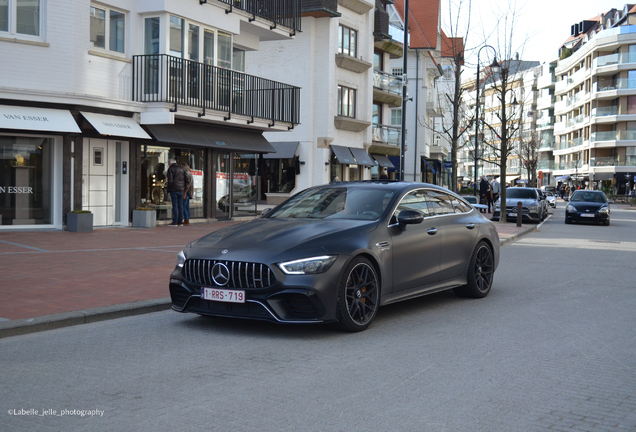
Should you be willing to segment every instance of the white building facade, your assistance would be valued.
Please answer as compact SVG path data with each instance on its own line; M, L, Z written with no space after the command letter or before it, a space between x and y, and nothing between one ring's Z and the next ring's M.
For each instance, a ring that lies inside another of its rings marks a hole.
M171 205L165 187L165 175L170 157L191 166L195 190L191 203L192 219L229 218L242 214L255 214L256 208L225 204L245 192L250 197L258 192L257 178L261 155L275 151L262 135L263 131L286 130L299 124L300 88L245 73L246 52L257 50L263 41L282 40L289 42L300 32L300 0L261 1L259 8L256 1L208 0L114 0L95 2L88 0L35 0L28 2L12 1L0 3L0 137L0 229L36 227L63 229L67 212L82 209L93 212L95 226L129 226L133 209L147 206L157 211L157 220L171 220ZM250 185L248 193L240 189Z

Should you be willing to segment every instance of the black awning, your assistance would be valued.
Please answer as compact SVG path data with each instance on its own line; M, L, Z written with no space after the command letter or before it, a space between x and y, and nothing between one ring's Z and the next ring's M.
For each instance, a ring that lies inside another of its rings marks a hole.
M365 150L363 149L351 147L349 149L354 156L357 161L359 165L366 166L375 166L375 162L373 160Z
M377 162L379 166L387 168L395 168L394 164L391 162L387 156L383 155L372 154L372 156Z
M333 145L330 146L338 161L342 164L356 164L355 158L353 156L348 147Z
M289 159L294 158L299 142L270 142L270 143L276 151L275 153L268 153L263 156L264 159Z
M239 151L249 153L270 153L275 151L274 147L264 138L261 132L241 129L236 129L211 125L188 123L176 123L178 124L145 125L150 132L158 141L162 142L192 146L213 147L211 148L225 149L229 151Z

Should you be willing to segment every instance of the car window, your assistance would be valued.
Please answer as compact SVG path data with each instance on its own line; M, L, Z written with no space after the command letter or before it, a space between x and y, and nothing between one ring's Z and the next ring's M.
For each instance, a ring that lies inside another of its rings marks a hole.
M432 191L428 191L428 197L429 209L431 214L440 215L446 214L455 213L454 199L452 196L442 192L434 190L430 190Z
M538 199L537 192L533 189L511 187L506 189L506 196L508 200L508 198L519 199Z
M453 204L455 211L455 213L462 213L469 212L474 208L468 204L464 201L460 199L458 199L454 197L453 200Z
M394 215L396 219L400 212L406 210L412 210L420 212L424 217L430 216L430 212L429 207L427 201L427 196L425 190L416 190L410 192L404 196L396 208Z
M605 203L606 201L605 197L599 193L590 192L576 191L571 197L570 201L577 202L592 202Z
M378 219L384 212L394 193L383 188L330 187L326 188L308 189L291 198L282 205L265 216L271 218L285 218L346 219L371 220Z

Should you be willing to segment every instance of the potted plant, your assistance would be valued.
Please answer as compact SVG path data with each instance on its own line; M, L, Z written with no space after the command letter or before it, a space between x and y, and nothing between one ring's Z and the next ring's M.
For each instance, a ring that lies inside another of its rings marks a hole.
M135 227L148 228L152 228L156 227L156 211L154 208L146 207L139 207L133 211L132 226Z
M93 215L90 211L84 210L74 210L67 214L67 231L74 232L93 232Z

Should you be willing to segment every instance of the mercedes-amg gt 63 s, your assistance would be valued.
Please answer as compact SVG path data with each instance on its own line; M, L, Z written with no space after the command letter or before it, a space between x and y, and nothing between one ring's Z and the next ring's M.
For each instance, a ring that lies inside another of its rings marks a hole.
M478 211L457 195L443 188L430 184L384 181L334 183L308 188L253 221L233 225L211 233L189 244L178 254L177 265L170 278L169 288L174 310L205 315L267 320L282 323L335 323L344 331L362 331L372 323L380 306L448 289L463 297L482 298L489 294L499 259L500 243L495 226Z

